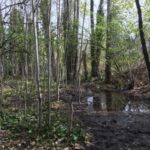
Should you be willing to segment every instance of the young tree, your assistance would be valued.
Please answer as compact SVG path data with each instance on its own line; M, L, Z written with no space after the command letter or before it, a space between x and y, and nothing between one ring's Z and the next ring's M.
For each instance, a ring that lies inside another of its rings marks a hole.
M48 35L49 33L48 38L48 105L49 103L48 108L48 122L50 126L51 120L51 113L50 115L51 109L51 100L50 102L51 96L50 98L51 94L50 92L51 88L51 79L52 81L51 77L52 79L51 71L52 73L51 64L51 57L52 53L51 40L51 3L53 2L49 1L48 4L48 19L47 17L48 21Z
M91 77L97 77L98 76L97 72L96 68L97 70L96 65L96 60L95 55L96 57L95 50L95 39L94 24L94 1L92 0L90 0L90 14L91 28L91 44L90 42L91 46Z
M37 14L38 4L36 1L34 4L34 0L32 0L32 6L33 16L34 32L35 47L35 51L36 65L36 84L37 88L38 102L39 103L38 110L38 116L39 118L38 123L39 127L41 127L42 119L42 101L40 87L40 66L39 62L40 64L39 59L39 45L38 38L37 23L37 16L38 18Z
M29 94L28 87L28 52L27 54L28 50L28 43L29 45L28 40L28 33L29 35L28 30L28 17L26 5L24 5L24 13L25 27L25 37L23 38L25 38L24 42L25 52L26 50L25 57L24 69L25 75L24 73L25 77L24 75L25 83L25 97L24 95L25 99L25 116L27 112L27 106L28 92Z
M40 4L40 8L42 19L44 34L44 39L45 45L47 52L45 53L49 56L47 57L48 63L48 123L50 126L51 120L51 113L50 115L51 109L51 90L52 73L55 73L53 75L55 79L57 75L56 76L55 70L56 70L54 66L51 64L55 64L54 51L54 45L52 48L52 38L51 33L52 35L51 26L51 9L52 1L48 0L42 0Z
M61 11L61 0L57 0L57 7L56 5L57 9L57 99L59 102L60 95L59 91L60 81L60 67L61 69L60 64L60 49L61 45L60 47L61 43L61 29L60 31L61 19L60 21L61 17L61 13L60 15Z
M3 76L4 78L3 69L3 55L2 57L3 48L0 48L0 113L2 111L3 97ZM5 34L4 27L2 21L3 21L2 14L0 11L0 46L2 44L5 39L3 38L5 38Z

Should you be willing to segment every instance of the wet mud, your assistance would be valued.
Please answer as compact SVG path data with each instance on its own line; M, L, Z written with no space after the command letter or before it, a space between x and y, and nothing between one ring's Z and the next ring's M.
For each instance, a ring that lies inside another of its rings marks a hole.
M138 99L133 99L124 95L124 94L113 92L108 92L102 91L104 92L97 93L96 96L93 96L93 102L88 103L88 96L82 99L82 104L79 106L78 104L74 104L76 115L78 117L87 133L90 137L86 143L85 149L90 150L150 150L150 101L146 101Z

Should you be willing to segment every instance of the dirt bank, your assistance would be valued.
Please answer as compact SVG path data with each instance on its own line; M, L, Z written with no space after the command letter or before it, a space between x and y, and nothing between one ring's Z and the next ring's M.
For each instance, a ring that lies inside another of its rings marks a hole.
M135 115L120 113L107 113L109 114L95 113L89 114L77 113L78 117L79 117L83 124L83 126L86 130L92 137L90 141L86 143L86 149L89 150L117 150L127 150L132 149L141 150L146 150L150 149L150 115Z

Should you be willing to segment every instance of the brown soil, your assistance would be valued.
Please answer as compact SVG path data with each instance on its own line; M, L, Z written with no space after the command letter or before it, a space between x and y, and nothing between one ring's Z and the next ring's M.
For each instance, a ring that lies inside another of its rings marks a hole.
M110 112L112 113L93 113L89 114L85 113L77 113L77 115L82 122L83 126L86 130L88 134L92 135L92 136L91 140L87 142L86 146L86 150L127 150L131 149L140 150L146 150L150 149L150 116L149 114L145 115L140 114L136 115L126 114L120 112L118 113Z

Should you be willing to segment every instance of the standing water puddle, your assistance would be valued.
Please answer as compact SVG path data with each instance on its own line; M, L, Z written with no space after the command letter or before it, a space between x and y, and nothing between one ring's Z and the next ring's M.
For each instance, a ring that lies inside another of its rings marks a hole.
M150 150L150 101L146 100L137 99L125 96L124 94L115 92L106 92L105 91L95 94L90 93L86 99L86 112L83 106L81 111L77 113L78 116L86 130L86 131L92 135L92 140L86 146L86 150L130 150Z
M136 114L139 113L149 113L150 115L150 101L147 101L138 99L134 99L130 97L125 96L124 94L120 93L104 91L102 92L101 92L95 96L89 96L86 98L87 104L87 110L89 113L94 111L97 112L120 112Z

